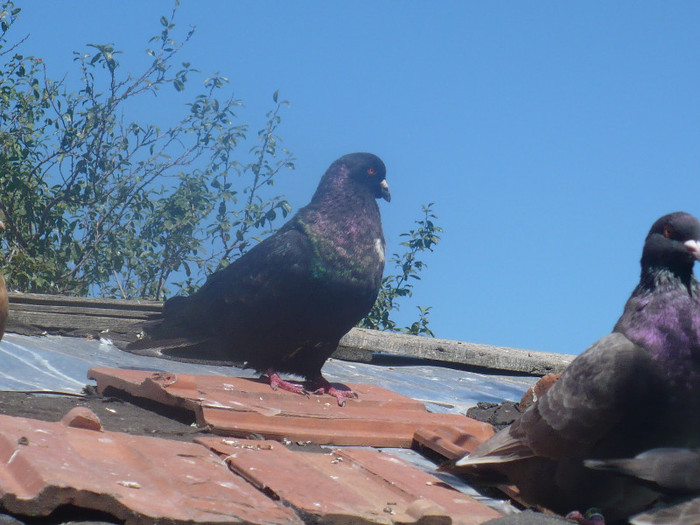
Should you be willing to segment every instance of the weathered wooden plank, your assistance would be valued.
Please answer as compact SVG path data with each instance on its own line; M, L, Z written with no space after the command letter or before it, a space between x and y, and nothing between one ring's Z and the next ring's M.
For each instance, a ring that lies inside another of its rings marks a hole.
M131 310L140 310L154 312L160 312L163 303L158 301L115 299L107 298L96 298L41 294L10 292L9 294L10 302L13 306L25 304L40 305L75 306L85 306L93 308Z
M437 339L354 328L342 340L333 357L350 361L372 362L374 354L381 353L406 357L412 357L495 370L532 375L542 375L562 372L575 356L539 352L535 351L441 339ZM88 298L12 293L10 297L10 313L7 331L28 334L47 332L56 334L97 337L103 335L117 341L133 340L140 324L162 308L162 303L150 301L133 301L113 299Z
M96 334L108 330L116 330L125 332L129 330L135 330L140 320L133 318L125 318L94 315L64 315L52 313L32 312L12 312L11 315L12 322L8 324L10 332L17 332L11 328L16 324L27 325L43 329L49 333L54 333L54 328L57 333L63 330L72 330L79 329Z
M394 355L415 357L451 363L456 363L492 369L519 372L531 375L543 375L547 373L558 373L564 370L575 356L540 352L535 351L441 339L383 332L359 328L354 328L340 341L340 347L356 351L369 351Z
M10 314L6 331L30 335L45 333L85 337L108 337L117 340L129 340L134 338L139 324L162 308L162 303L151 301L132 301L113 299L73 297L36 294L10 293Z
M146 319L155 314L155 312L139 309L129 310L109 308L98 308L87 306L57 305L35 304L16 304L12 306L12 311L25 314L32 314L37 313L49 315L70 316L81 316L108 317L139 320Z

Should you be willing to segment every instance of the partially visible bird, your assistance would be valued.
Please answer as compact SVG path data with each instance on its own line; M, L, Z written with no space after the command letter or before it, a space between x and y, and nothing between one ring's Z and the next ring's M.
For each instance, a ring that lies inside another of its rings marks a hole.
M641 262L641 277L612 333L601 339L574 360L558 381L512 424L478 447L469 455L445 467L486 483L510 482L517 485L524 499L564 514L572 510L599 507L609 521L620 519L644 509L659 497L659 491L613 473L589 470L582 460L629 457L654 447L700 447L700 287L693 273L694 262L700 258L700 222L688 213L677 212L662 217L654 223L645 241Z
M280 379L278 371L307 378L310 389L335 396L341 405L353 392L334 388L321 374L321 368L346 333L369 312L375 301L381 284L385 255L385 244L377 199L390 200L385 165L378 156L368 153L352 153L344 156L332 163L322 178L310 203L301 209L275 233L225 268L212 274L197 292L189 296L175 296L164 304L161 318L146 326L144 338L127 346L127 350L143 354L197 360L238 361L267 375L272 387L305 394L303 386Z
M631 477L641 483L655 488L664 494L664 501L653 508L629 519L631 523L637 525L667 524L680 525L697 525L700 521L700 469L700 449L672 448L659 448L646 451L632 458L622 459L586 460L585 465L590 468L615 472Z
M7 290L5 281L2 275L0 275L0 341L4 335L7 321L9 314L9 303ZM4 223L0 220L0 229L5 229Z
M584 463L587 467L595 469L615 472L629 476L665 492L678 494L687 493L700 493L700 449L676 448L658 448L645 451L632 458L620 459L609 459L585 460Z

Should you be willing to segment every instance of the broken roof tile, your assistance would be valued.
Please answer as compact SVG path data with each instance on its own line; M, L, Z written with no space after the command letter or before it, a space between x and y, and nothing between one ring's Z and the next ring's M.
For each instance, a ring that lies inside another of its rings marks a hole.
M348 399L345 407L339 407L332 397L312 395L307 397L281 390L273 391L267 384L255 379L151 372L138 370L106 369L91 369L87 377L97 380L98 391L102 392L109 387L119 389L137 397L144 397L167 405L183 407L194 411L198 424L210 426L213 433L243 437L257 434L270 439L300 441L307 441L317 444L350 445L385 447L411 447L416 430L450 426L481 441L493 435L492 426L460 415L429 413L422 403L380 387L361 384L348 385L359 395L359 399Z
M383 524L446 523L476 525L501 516L498 512L456 490L437 478L420 470L389 454L369 449L347 449L300 451L291 451L277 442L215 437L206 437L195 440L224 455L231 469L261 489L273 494L286 504L325 523L379 523Z
M129 525L134 525L162 520L172 524L233 523L300 524L301 522L292 511L273 501L238 476L233 475L221 459L201 445L69 426L70 418L64 422L52 423L24 418L0 416L0 503L5 511L28 516L46 516L61 505L69 504L88 509L97 509L111 514Z
M469 433L464 432L458 428L447 426L437 426L433 428L422 428L416 431L414 438L418 444L435 452L448 459L455 459L460 458L467 454L472 452L476 447L484 441Z

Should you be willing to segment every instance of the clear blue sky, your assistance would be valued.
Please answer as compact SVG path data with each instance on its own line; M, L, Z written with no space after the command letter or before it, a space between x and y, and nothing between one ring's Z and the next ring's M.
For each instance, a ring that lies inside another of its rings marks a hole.
M381 204L389 253L398 250L399 234L411 227L423 203L434 201L444 234L410 303L403 305L400 317L407 324L415 315L415 304L432 305L431 327L438 337L555 352L579 353L612 328L638 278L641 249L648 228L661 214L681 210L700 215L700 2L385 2L285 2L184 0L175 21L183 32L192 24L197 31L181 56L208 75L217 71L230 78L232 91L246 104L240 115L255 130L262 126L275 89L291 103L279 133L297 158L297 170L285 174L274 189L287 195L296 209L307 202L326 166L341 154L370 150L385 159L393 201ZM44 2L17 2L24 10L14 35L31 34L22 52L44 58L54 78L71 71L66 82L79 81L71 53L89 43L114 43L126 53L118 57L123 69L135 70L147 63L147 39L158 31L160 14L170 14L171 2L137 0ZM168 88L144 104L140 118L160 122L181 111L187 98Z

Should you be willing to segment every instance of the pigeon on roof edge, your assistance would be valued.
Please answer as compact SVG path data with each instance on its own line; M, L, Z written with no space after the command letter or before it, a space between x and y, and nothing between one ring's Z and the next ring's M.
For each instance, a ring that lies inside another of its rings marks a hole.
M511 425L480 445L470 455L442 467L485 483L515 483L526 501L544 506L563 514L575 509L600 508L608 521L623 519L648 507L660 497L660 491L613 472L592 470L585 467L582 461L631 457L650 449L661 447L700 447L700 287L693 273L694 262L700 258L700 222L690 214L678 212L663 216L654 223L645 241L641 263L641 277L612 333L601 339L574 360L559 380Z
M342 406L345 398L354 396L353 391L333 388L322 376L321 367L336 348L340 339L371 310L381 285L385 255L385 243L377 199L390 200L385 165L378 156L368 153L351 153L334 161L323 176L309 204L301 209L277 231L225 268L212 274L197 292L188 296L176 296L165 302L160 318L145 324L143 338L126 346L126 350L140 354L200 362L235 361L266 374L272 387L306 394L305 387L280 379L278 371L307 378L310 390L335 396Z

